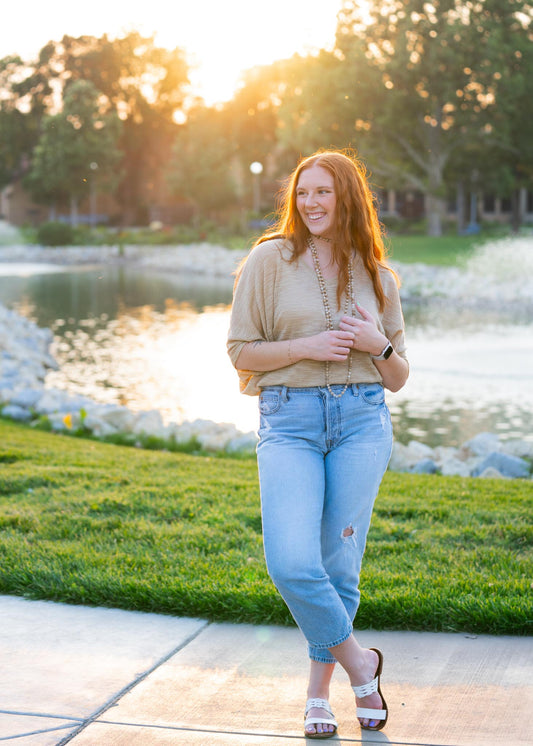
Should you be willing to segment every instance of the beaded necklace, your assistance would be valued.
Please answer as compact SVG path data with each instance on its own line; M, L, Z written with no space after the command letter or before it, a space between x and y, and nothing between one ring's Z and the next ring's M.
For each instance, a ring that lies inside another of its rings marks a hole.
M321 293L326 321L327 330L333 330L333 320L328 297L326 283L322 273L316 247L310 234L308 238L308 245L312 256L315 272ZM341 398L347 390L350 382L352 367L351 349L348 356L348 368L346 381L341 392L337 394L333 390L330 385L329 374L330 367L328 359L325 362L325 370L326 386L330 394L336 398ZM353 286L353 268L351 260L348 266L348 284L345 303L345 315L348 315L350 311L355 305Z

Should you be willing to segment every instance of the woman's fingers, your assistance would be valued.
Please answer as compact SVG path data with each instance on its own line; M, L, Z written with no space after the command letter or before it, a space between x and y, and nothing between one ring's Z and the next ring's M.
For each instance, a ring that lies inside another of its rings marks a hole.
M351 330L341 330L332 332L332 333L338 341L340 343L349 343L353 341L354 337L354 331L350 329Z
M375 326L375 320L371 313L357 303L356 304L356 308L359 313L365 320L365 321L369 321L373 323Z
M340 331L336 331L331 334L333 335L332 342L332 351L336 360L345 360L348 356L354 344L354 335L352 332Z

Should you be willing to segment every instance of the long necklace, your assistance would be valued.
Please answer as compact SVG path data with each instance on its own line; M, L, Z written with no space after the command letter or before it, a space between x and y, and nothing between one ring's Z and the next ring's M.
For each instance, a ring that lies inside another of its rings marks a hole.
M327 330L333 330L333 320L328 297L326 283L322 273L316 247L310 234L308 238L308 244L312 257L315 271L320 289L326 321ZM350 382L352 367L351 349L348 356L348 368L346 381L341 392L336 394L331 387L329 374L330 370L329 360L325 361L325 370L326 386L330 394L336 398L341 398L347 390ZM355 305L353 285L353 272L352 261L348 265L348 284L345 305L345 315L348 315L351 308Z

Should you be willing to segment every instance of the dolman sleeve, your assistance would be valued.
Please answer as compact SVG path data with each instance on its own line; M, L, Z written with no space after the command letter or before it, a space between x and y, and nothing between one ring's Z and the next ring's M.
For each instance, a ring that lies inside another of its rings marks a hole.
M250 384L254 375L253 371L241 370L237 368L237 360L243 348L247 343L257 341L273 341L273 317L275 305L275 277L278 252L272 242L266 242L254 248L244 262L235 284L227 344L227 351L232 363L238 372L241 391L245 393L258 393Z

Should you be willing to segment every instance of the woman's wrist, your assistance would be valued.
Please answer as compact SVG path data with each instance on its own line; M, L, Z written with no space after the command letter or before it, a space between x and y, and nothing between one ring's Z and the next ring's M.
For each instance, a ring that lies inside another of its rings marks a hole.
M392 345L386 337L383 344L378 351L374 351L370 353L372 358L375 360L384 360L388 359L394 350L393 349Z
M290 364L293 364L300 361L306 356L303 347L302 342L306 341L299 338L296 338L289 340Z
M372 357L376 357L380 355L383 351L385 347L389 344L389 340L386 336L381 334L377 340L373 343L372 347L369 351L369 353Z

